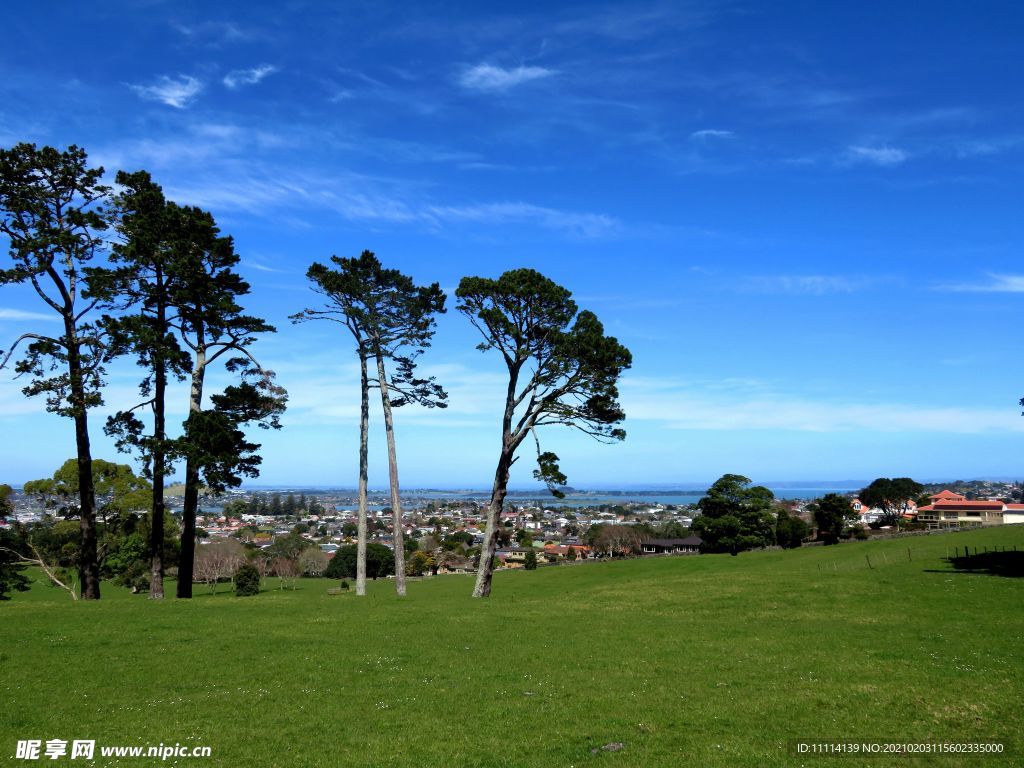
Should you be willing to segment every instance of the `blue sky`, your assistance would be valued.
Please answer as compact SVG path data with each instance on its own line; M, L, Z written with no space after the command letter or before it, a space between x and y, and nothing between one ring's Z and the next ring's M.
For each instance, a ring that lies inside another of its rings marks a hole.
M1024 8L1014 2L861 4L714 2L636 4L373 4L178 2L65 4L58 14L43 4L18 2L6 7L7 34L0 55L0 143L81 144L107 171L148 169L173 200L207 207L236 242L252 292L246 306L280 328L254 348L292 394L284 430L265 437L263 484L355 484L357 380L350 343L332 327L292 326L286 317L315 301L303 278L310 261L372 249L388 264L452 291L461 277L530 265L564 285L633 351L635 364L622 385L629 439L609 448L567 431L546 436L575 486L694 482L736 471L763 480L1018 476L1024 427L1017 401L1024 391L1018 327L1024 310L1021 54ZM469 323L454 311L444 317L424 366L451 390L451 407L442 413L404 409L396 414L403 485L487 487L496 456L503 373L498 359L479 353ZM20 384L0 373L0 481L19 482L48 474L73 452L73 426L20 395ZM38 298L11 287L0 289L0 341L45 323ZM107 409L130 405L136 372L124 363L110 370ZM371 483L387 480L382 432L372 434ZM115 458L98 413L93 431L96 456ZM532 484L524 465L513 481Z

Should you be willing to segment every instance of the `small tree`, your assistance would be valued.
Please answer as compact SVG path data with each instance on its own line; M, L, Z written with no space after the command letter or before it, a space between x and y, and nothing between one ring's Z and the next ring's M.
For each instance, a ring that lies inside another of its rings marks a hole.
M317 547L313 547L303 551L298 560L300 567L305 575L311 577L319 577L323 575L330 561L330 559L326 553Z
M882 517L880 522L884 525L893 525L898 529L905 515L909 513L912 504L923 492L923 486L910 478L878 478L867 487L861 490L859 494L859 499L870 508L879 508L882 512Z
M13 494L13 488L7 484L0 484L0 521L14 513Z
M741 551L768 546L775 541L775 520L771 512L775 497L770 490L762 486L751 486L751 480L740 475L726 474L714 483L697 505L701 513L694 521L692 527L703 539L703 547L709 552L728 552L734 555Z
M259 572L253 564L249 563L244 563L239 566L234 575L235 589L236 596L245 597L259 594L261 577Z
M577 551L574 547L570 546L567 550L565 556L567 561L573 562L578 559Z
M542 452L537 430L544 425L571 426L598 440L609 443L625 439L625 431L618 426L625 417L618 401L618 379L631 364L631 353L613 337L606 336L599 320L590 311L579 311L569 291L533 270L521 269L505 272L497 280L477 277L463 278L456 292L460 310L483 336L482 351L498 350L509 373L501 425L501 444L488 511L484 542L473 593L474 597L489 597L503 508L511 470L521 444L532 434L537 450L537 467L533 476L544 482L555 496L564 495L558 488L567 481L553 452Z
M536 570L538 566L538 560L535 551L531 548L526 554L524 560L524 570Z
M827 544L835 544L846 528L857 516L851 501L848 497L833 493L829 493L810 506L819 532L819 538L823 539Z
M799 548L810 532L810 528L804 520L796 515L789 512L785 507L779 506L777 510L776 529L776 543L783 548Z

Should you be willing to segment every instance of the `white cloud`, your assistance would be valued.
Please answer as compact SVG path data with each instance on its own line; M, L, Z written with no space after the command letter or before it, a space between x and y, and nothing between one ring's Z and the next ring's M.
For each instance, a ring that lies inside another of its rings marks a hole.
M878 147L852 146L847 149L847 160L854 162L861 162L886 167L898 165L907 160L909 156L907 152L898 148L886 146Z
M903 403L872 403L816 400L754 387L719 391L710 386L693 385L689 386L651 380L633 381L627 378L622 387L622 402L629 419L660 422L672 429L735 431L744 430L767 430L813 432L919 432L964 434L1024 431L1024 421L1014 403L1008 403L1006 408L984 408L965 406L924 407Z
M488 64L479 64L464 71L459 78L460 84L466 88L483 91L501 91L523 83L551 76L557 73L553 70L536 66L520 66L508 69Z
M0 320L10 320L19 321L23 320L34 321L54 321L58 319L57 313L40 313L8 308L0 308Z
M202 82L190 76L180 75L176 80L166 76L160 76L154 85L129 85L141 98L163 103L169 106L181 109L187 106L192 99L202 91L204 86Z
M225 86L231 89L236 89L242 86L257 84L268 76L278 71L278 67L268 64L264 64L250 69L234 70L229 73L222 79Z
M1024 293L1024 275L1010 275L989 273L987 282L976 283L946 284L935 286L935 290L957 292L1007 293Z
M733 138L735 135L734 131L717 129L705 129L692 132L689 139L700 141L719 138Z

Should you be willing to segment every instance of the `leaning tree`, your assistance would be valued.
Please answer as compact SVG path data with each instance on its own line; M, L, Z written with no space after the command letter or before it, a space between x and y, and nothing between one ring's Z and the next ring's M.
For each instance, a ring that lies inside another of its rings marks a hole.
M0 358L0 369L7 366L19 345L25 342L26 355L15 364L16 375L29 375L32 381L22 390L27 396L44 395L49 412L73 419L75 426L81 549L79 563L82 598L100 599L100 580L97 552L96 516L88 410L102 404L101 385L109 351L101 328L89 318L104 302L88 293L91 279L103 273L103 268L87 266L96 257L107 253L105 233L109 226L109 188L101 183L103 168L89 168L85 151L73 145L65 151L24 143L0 151L0 232L7 237L12 267L0 270L0 284L27 284L62 324L59 334L30 332L22 334Z
M183 504L183 526L177 586L178 598L191 598L198 498L201 480L213 491L239 485L243 476L257 476L260 459L254 452L260 446L247 440L241 428L252 422L263 428L278 428L287 393L274 383L274 373L264 368L249 349L261 333L274 332L274 328L259 318L246 315L237 300L249 292L249 286L234 269L239 261L231 236L222 236L211 214L196 207L172 207L176 269L188 278L172 286L170 305L175 312L171 324L192 361L189 394L189 412L179 450L185 459L185 486ZM229 372L239 375L242 382L211 398L214 408L206 409L203 404L206 376L212 365L220 360Z
M531 268L506 271L499 278L463 277L457 290L458 307L483 336L482 351L498 350L508 371L500 449L493 485L483 546L473 596L486 598L490 593L502 510L512 467L521 444L532 434L536 446L538 467L533 476L545 482L554 495L559 496L566 479L560 468L558 455L541 449L537 428L549 425L569 425L602 442L623 441L626 432L618 426L626 417L618 401L618 384L621 374L632 365L631 353L614 337L605 335L603 326L591 311L579 311L569 291Z
M431 378L419 378L416 373L417 359L430 344L435 328L435 315L444 312L445 297L438 284L420 287L398 270L386 269L371 251L365 251L357 258L331 257L336 269L314 262L307 272L315 291L326 297L326 306L318 309L307 309L291 318L297 322L316 319L329 320L346 326L355 340L361 377L359 500L356 577L358 594L365 594L366 515L369 391L371 387L379 388L384 418L389 462L389 480L393 520L396 591L400 596L406 593L403 531L404 527L392 409L412 402L427 407L446 407L447 393ZM376 378L369 376L369 364L372 359L376 369ZM388 363L394 367L389 375Z

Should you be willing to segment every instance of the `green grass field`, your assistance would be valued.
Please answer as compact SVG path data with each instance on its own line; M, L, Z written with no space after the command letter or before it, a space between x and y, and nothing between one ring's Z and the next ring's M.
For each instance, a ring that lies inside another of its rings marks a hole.
M780 552L635 560L498 573L490 601L471 600L471 577L451 576L411 583L406 600L395 599L390 582L372 583L369 597L327 596L327 581L304 580L295 592L267 591L251 599L222 594L156 604L108 585L100 603L71 603L63 592L41 585L0 606L0 763L28 765L14 757L18 739L95 739L99 745L180 744L211 746L213 757L168 759L167 765L270 766L539 766L1024 765L1024 579L954 572L945 561L954 546L1024 548L1024 526ZM792 757L788 744L793 741L1003 742L1009 757ZM96 758L94 765L152 765L152 758ZM46 764L88 764L64 758Z

